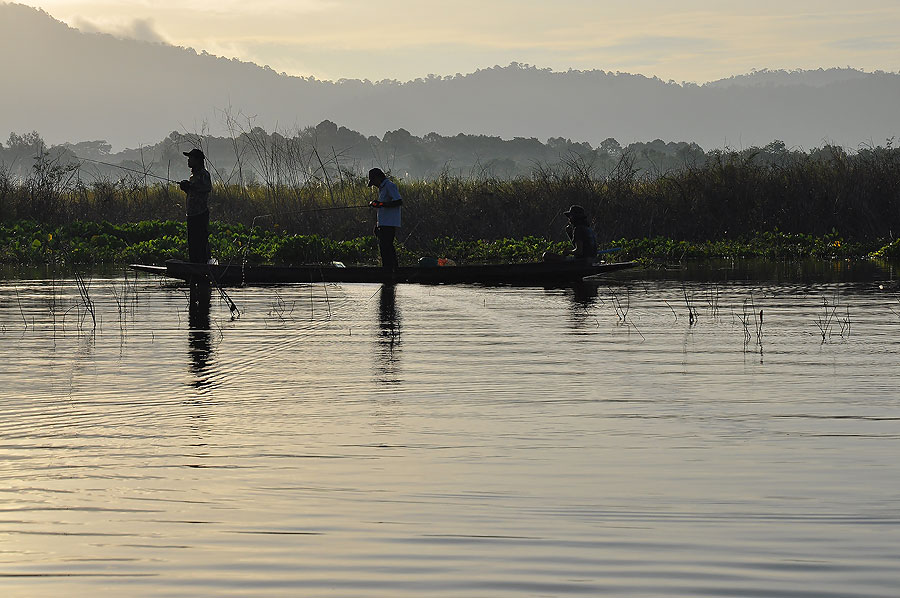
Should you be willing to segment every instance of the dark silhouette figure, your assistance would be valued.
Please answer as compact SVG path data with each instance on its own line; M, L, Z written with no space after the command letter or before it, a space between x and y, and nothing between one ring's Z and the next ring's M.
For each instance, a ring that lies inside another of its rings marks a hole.
M543 256L544 261L577 260L591 262L597 257L598 245L596 235L591 226L584 208L579 205L572 205L564 214L567 218L566 234L573 245L564 251L562 255L546 251Z
M394 240L401 223L401 212L402 198L396 185L388 179L382 170L378 168L372 168L368 174L368 186L378 187L379 192L378 199L370 202L370 206L377 209L377 219L374 233L379 241L379 247L382 265L387 272L393 272L398 265Z
M568 250L565 255L571 255L577 260L585 260L592 261L597 255L598 245L595 233L591 227L586 213L583 207L579 205L572 205L564 214L569 219L569 223L566 228L567 235L572 243L572 247Z
M188 159L188 166L191 170L190 179L181 181L179 186L186 194L187 237L190 262L206 264L210 258L208 240L209 218L208 199L212 189L211 178L205 167L205 155L200 149L196 148L183 153Z

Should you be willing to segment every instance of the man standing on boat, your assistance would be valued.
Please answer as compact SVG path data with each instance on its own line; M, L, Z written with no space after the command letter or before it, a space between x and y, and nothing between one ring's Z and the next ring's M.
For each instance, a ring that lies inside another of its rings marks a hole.
M377 216L375 234L379 241L379 247L382 265L385 270L392 271L396 269L398 264L394 244L396 233L401 224L401 212L402 198L396 185L388 179L382 170L378 168L372 168L368 174L368 186L378 187L379 191L378 199L371 201L369 205L377 209Z
M190 262L206 264L210 256L208 242L208 232L209 220L208 199L212 189L211 177L205 166L205 155L200 149L196 148L183 153L188 159L188 166L191 170L190 179L181 181L178 186L186 193L187 237Z

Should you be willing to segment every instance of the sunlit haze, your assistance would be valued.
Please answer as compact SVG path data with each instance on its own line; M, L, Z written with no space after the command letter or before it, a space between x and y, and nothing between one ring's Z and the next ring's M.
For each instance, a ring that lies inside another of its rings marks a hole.
M342 78L409 80L429 74L450 75L515 61L556 69L598 69L646 74L667 80L703 82L760 69L811 69L835 66L894 72L900 70L900 4L895 0L863 0L855 3L833 0L763 0L752 3L724 0L717 2L650 0L615 2L591 0L502 0L484 1L386 0L374 4L366 0L261 0L253 2L234 0L46 0L30 4L83 31L101 31L138 39L160 41L269 66L279 72L334 80Z

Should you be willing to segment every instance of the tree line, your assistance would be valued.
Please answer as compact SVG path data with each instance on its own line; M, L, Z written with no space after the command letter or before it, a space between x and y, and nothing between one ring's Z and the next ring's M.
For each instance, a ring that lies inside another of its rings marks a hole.
M607 138L594 148L590 143L552 136L545 141L521 137L506 140L496 136L465 134L446 136L433 133L418 137L403 129L388 131L381 137L367 136L327 120L315 126L288 132L268 132L252 123L229 118L229 137L175 132L157 143L115 152L106 140L94 140L48 146L38 132L11 133L5 145L0 142L0 166L10 175L26 177L31 173L34 158L42 154L64 165L80 163L82 177L117 179L134 170L151 175L187 175L181 150L198 147L204 150L211 171L224 184L237 183L288 184L333 178L377 166L401 178L431 180L446 175L474 178L510 178L530 175L536 167L559 164L576 157L592 161L600 172L611 172L622 155L629 154L638 172L650 174L665 172L702 159L705 151L695 143L656 140L622 145L614 138Z

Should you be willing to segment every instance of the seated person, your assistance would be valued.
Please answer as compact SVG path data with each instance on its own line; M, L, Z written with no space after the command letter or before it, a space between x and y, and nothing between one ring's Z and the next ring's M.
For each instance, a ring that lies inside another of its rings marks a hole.
M579 205L573 205L564 213L569 221L566 227L566 232L573 246L560 255L547 251L543 256L544 261L559 261L565 259L592 261L596 258L598 249L596 236L590 225L587 215L583 207Z

